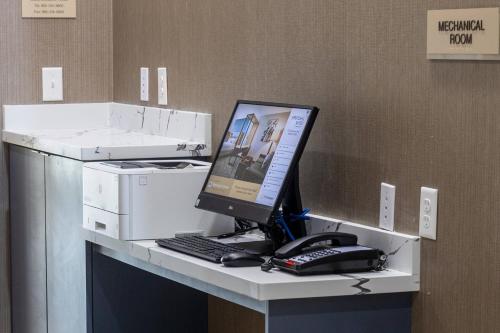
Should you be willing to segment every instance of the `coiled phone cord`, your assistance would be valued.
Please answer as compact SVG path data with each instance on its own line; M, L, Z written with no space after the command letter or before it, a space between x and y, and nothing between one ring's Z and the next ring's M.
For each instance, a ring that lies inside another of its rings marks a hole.
M275 267L274 262L273 264L272 259L275 257L270 257L265 263L261 264L261 270L265 272L267 272L271 270L271 269Z

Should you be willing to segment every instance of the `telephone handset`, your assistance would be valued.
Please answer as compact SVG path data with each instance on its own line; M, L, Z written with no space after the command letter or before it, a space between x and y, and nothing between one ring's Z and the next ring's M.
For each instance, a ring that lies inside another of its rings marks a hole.
M285 245L279 249L275 253L275 258L288 258L301 253L303 249L304 249L312 245L312 244L324 241L331 241L331 246L348 246L357 244L357 236L352 234L337 232L327 232L306 236L293 241Z
M336 232L327 232L308 236L298 239L287 244L276 251L274 257L270 260L275 267L299 275L339 273L343 273L367 271L381 269L385 263L386 257L382 251L364 246L357 245L357 236L352 234ZM329 245L322 244L317 246L312 246L314 243L330 241Z

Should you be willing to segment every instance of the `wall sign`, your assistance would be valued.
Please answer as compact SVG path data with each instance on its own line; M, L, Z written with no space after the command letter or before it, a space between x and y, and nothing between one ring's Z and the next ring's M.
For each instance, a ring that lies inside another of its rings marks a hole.
M76 0L22 0L22 18L76 18Z
M434 10L428 10L427 21L427 59L441 59L496 60L500 59L499 47L500 37L499 8L476 8L472 9Z

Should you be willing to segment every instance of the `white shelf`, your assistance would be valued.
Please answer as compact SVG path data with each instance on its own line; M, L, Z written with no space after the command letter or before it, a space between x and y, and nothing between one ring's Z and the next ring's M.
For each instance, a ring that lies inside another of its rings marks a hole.
M209 156L211 152L211 114L200 113L111 103L91 103L89 104L56 104L4 106L4 126L2 138L5 142L44 152L84 161L175 157L198 156Z

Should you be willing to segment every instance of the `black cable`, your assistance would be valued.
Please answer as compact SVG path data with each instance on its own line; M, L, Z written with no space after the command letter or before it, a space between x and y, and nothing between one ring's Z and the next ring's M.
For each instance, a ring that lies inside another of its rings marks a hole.
M252 227L251 223L243 219L239 218L235 218L236 226L236 231L240 230L244 230Z
M267 272L271 270L271 269L275 267L273 261L272 263L272 259L275 257L270 257L265 263L261 264L261 270L265 272Z
M249 227L251 228L241 229L239 230L234 232L222 234L216 237L219 239L229 238L234 236L244 234L249 231L254 230L259 228L257 227Z

